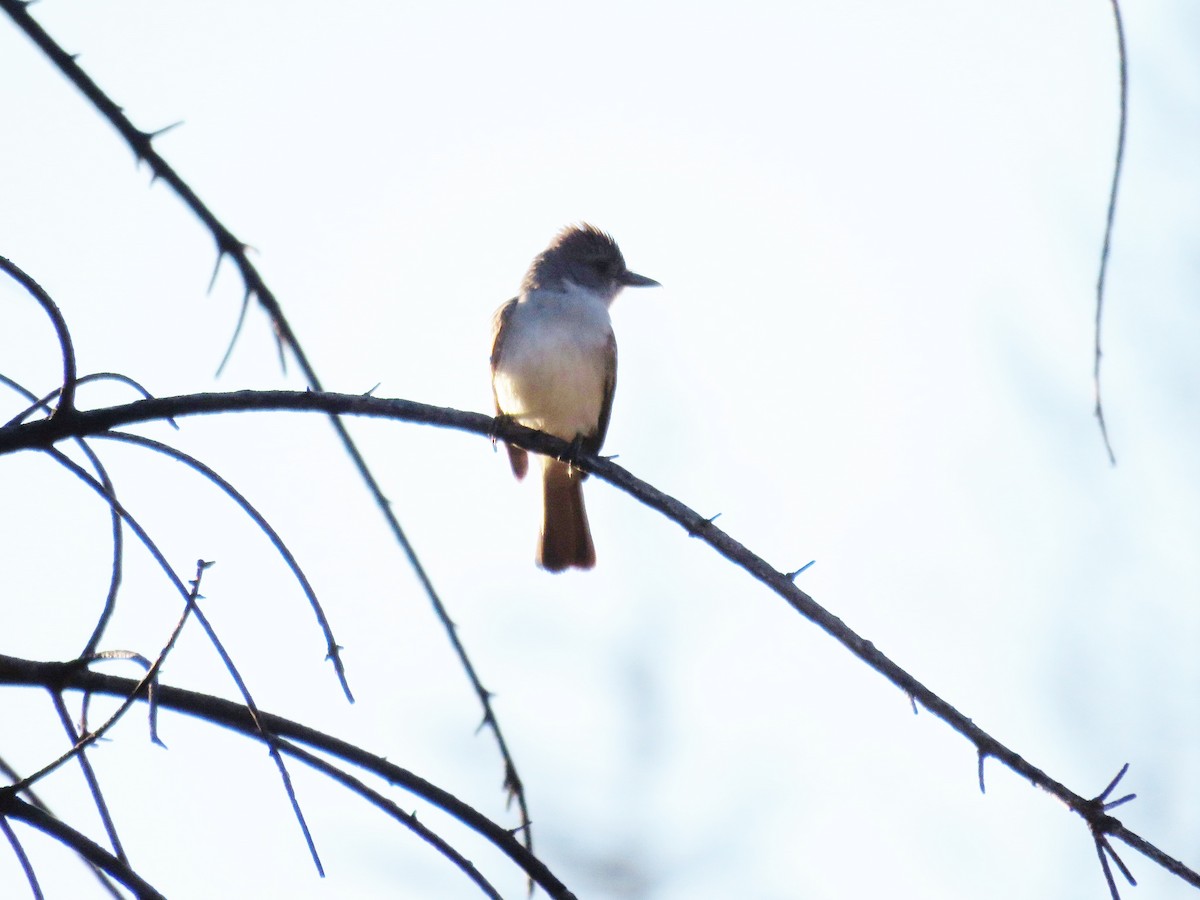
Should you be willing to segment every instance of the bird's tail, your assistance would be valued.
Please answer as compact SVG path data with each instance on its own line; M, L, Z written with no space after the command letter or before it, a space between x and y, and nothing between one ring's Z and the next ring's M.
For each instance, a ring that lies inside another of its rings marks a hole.
M559 572L571 567L590 569L595 565L596 558L583 500L582 485L583 472L555 459L546 458L543 467L544 506L543 521L536 561L539 566L550 572Z

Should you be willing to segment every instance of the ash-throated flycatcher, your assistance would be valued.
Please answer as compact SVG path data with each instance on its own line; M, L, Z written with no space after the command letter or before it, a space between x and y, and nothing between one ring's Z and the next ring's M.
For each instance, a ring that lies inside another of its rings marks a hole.
M587 224L566 227L532 263L524 278L519 295L503 305L494 315L491 360L493 388L497 414L510 417L522 425L549 433L593 454L599 451L608 427L616 380L617 351L608 308L625 286L659 286L657 281L629 271L617 244L609 235ZM536 559L538 566L555 573L573 567L588 569L595 565L595 554L582 497L583 472L558 459L543 458L543 519ZM510 445L506 447L515 476L522 479L528 468L528 452Z

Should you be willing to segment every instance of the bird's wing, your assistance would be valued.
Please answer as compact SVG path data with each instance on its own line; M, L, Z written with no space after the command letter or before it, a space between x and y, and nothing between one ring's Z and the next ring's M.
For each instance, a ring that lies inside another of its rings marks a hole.
M505 411L501 408L495 386L495 373L498 362L503 352L505 333L505 326L518 301L515 297L505 303L495 312L492 322L492 344L490 358L490 364L493 375L493 398L497 417L505 415ZM522 449L506 443L506 448L514 474L519 479L524 477L528 468L528 453Z
M617 369L617 347L614 333L610 329L606 346L606 368L607 376L604 383L604 391L599 420L595 432L591 435L587 436L583 442L583 447L593 454L598 454L603 443L608 429L616 385Z

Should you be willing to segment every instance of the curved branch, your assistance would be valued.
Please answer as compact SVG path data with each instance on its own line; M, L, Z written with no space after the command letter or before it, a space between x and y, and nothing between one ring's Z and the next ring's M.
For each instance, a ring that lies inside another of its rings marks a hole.
M110 503L110 518L112 534L112 559L109 583L103 607L91 634L80 656L89 657L93 655L114 612L122 577L123 549L123 524L120 516ZM16 424L23 421L37 409L46 407L50 400L57 392L40 399L18 382L0 373L0 382L25 398L31 404L23 413L11 420L8 424ZM103 464L86 440L78 439L77 444L86 456L106 494L115 498L115 488ZM107 377L89 375L79 379L76 384L82 384L94 378ZM147 398L151 396L142 388L141 395ZM123 379L128 383L141 387L130 379ZM123 377L113 375L117 380Z
M63 382L60 391L60 400L56 413L73 408L77 372L73 345L68 328L60 310L49 295L34 279L5 257L0 256L0 269L6 272L26 290L42 307L51 321L59 341L63 364Z
M244 705L220 698L167 685L159 685L155 701L161 706L216 724L258 740L260 723L276 736L302 744L379 776L438 807L496 846L552 897L558 900L573 900L574 896L549 869L504 828L445 790L380 756L296 722L259 710L252 714ZM0 684L43 686L55 690L75 689L124 697L136 695L141 699L146 695L137 680L84 670L72 663L31 661L0 655ZM0 787L0 815L11 791ZM285 740L277 742L280 752L288 753L291 746Z
M136 897L146 900L165 900L164 896L140 876L126 863L116 857L81 833L35 806L25 802L6 790L0 790L0 816L21 820L64 844L134 893Z
M100 886L115 900L122 900L124 895L118 891L104 871L93 865L89 864L89 869L96 878ZM50 808L37 794L33 789L27 786L18 791L34 805L50 816L55 816ZM0 771L11 783L9 789L16 791L15 783L21 780L19 773L0 757ZM7 826L7 822L0 814L0 821Z
M44 895L41 889L34 869L24 848L15 832L6 818L0 815L0 830L8 841L25 876L34 900L44 900Z
M229 482L201 461L169 445L143 436L113 431L96 436L108 439L116 440L155 451L181 463L197 472L216 486L232 499L265 535L292 573L313 610L326 641L327 657L332 663L347 700L353 703L354 698L349 687L340 653L340 647L337 643L326 615L311 584L295 557L277 532L257 509Z

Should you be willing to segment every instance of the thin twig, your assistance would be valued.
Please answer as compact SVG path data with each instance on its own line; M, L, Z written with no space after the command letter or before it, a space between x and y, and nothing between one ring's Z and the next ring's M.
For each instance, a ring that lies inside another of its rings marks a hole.
M336 641L324 610L317 597L316 593L295 557L277 532L260 512L233 485L204 463L177 448L147 437L121 432L108 432L98 437L129 443L155 451L178 461L197 472L229 496L266 536L295 578L313 610L326 641L327 658L331 661L346 697L351 702L355 701L349 687L340 653L340 646Z
M1104 446L1111 465L1116 466L1115 455L1109 437L1102 404L1100 375L1101 359L1101 326L1107 270L1114 224L1119 182L1122 168L1126 140L1128 87L1126 46L1123 24L1118 0L1111 0L1118 47L1119 75L1119 104L1120 108L1118 138L1107 212L1096 290L1094 337L1094 358L1093 379L1095 399L1094 413L1098 422Z
M71 749L47 766L26 777L12 786L17 791L36 782L46 774L73 758L77 760L92 799L109 840L110 845L116 857L125 863L129 861L121 842L98 779L87 755L81 751L95 739L89 736L82 739L76 730L61 694L53 690L52 698L56 713L72 745Z
M146 672L117 708L100 727L83 735L75 734L58 689L52 689L60 714L65 720L72 738L72 747L53 761L9 786L5 790L25 791L76 756L85 760L84 750L102 738L124 715L137 699L145 692L153 705L155 694L153 689L157 675L169 654L174 647L190 615L198 609L197 603L202 572L212 564L200 560L197 564L197 574L183 612L157 657L147 668ZM118 858L127 859L114 836L114 848ZM95 660L79 660L74 663L81 667Z
M111 880L104 871L85 859L90 871L109 895L117 900L123 900L123 896L113 884ZM21 791L30 803L40 809L50 817L55 815L47 803L31 788L27 787ZM19 773L0 757L0 771L14 784L21 779ZM8 789L12 789L10 784ZM1 816L0 821L4 821Z
M0 268L16 281L33 297L37 300L50 319L59 342L63 366L63 381L60 391L59 410L73 408L76 382L76 363L73 345L66 323L58 307L44 289L29 275L7 258L0 256Z
M116 499L105 492L99 482L82 468L52 446L43 450L95 491L120 514L122 518L146 548L187 603L189 592L153 540L137 521ZM310 829L299 805L289 773L270 732L263 728L259 734L279 772L286 794L318 872L323 875L324 871ZM251 715L257 715L258 709L238 668L210 622L198 605L194 610L194 615L233 680ZM58 420L57 416L51 419L41 420L18 427L27 428ZM141 403L153 403L155 400L146 400Z
M477 868L448 842L418 820L416 814L404 811L395 803L369 787L365 783L313 753L287 741L280 740L280 748L290 756L306 763L365 799L398 821L452 862L478 886L488 897L500 900L500 894L482 875Z
M36 873L26 852L18 837L5 817L0 817L0 830L8 841L26 877L34 900L44 900L44 896L37 878Z
M21 820L54 838L74 851L131 891L141 900L165 900L164 896L127 864L81 833L54 817L3 789L0 793L0 815Z

